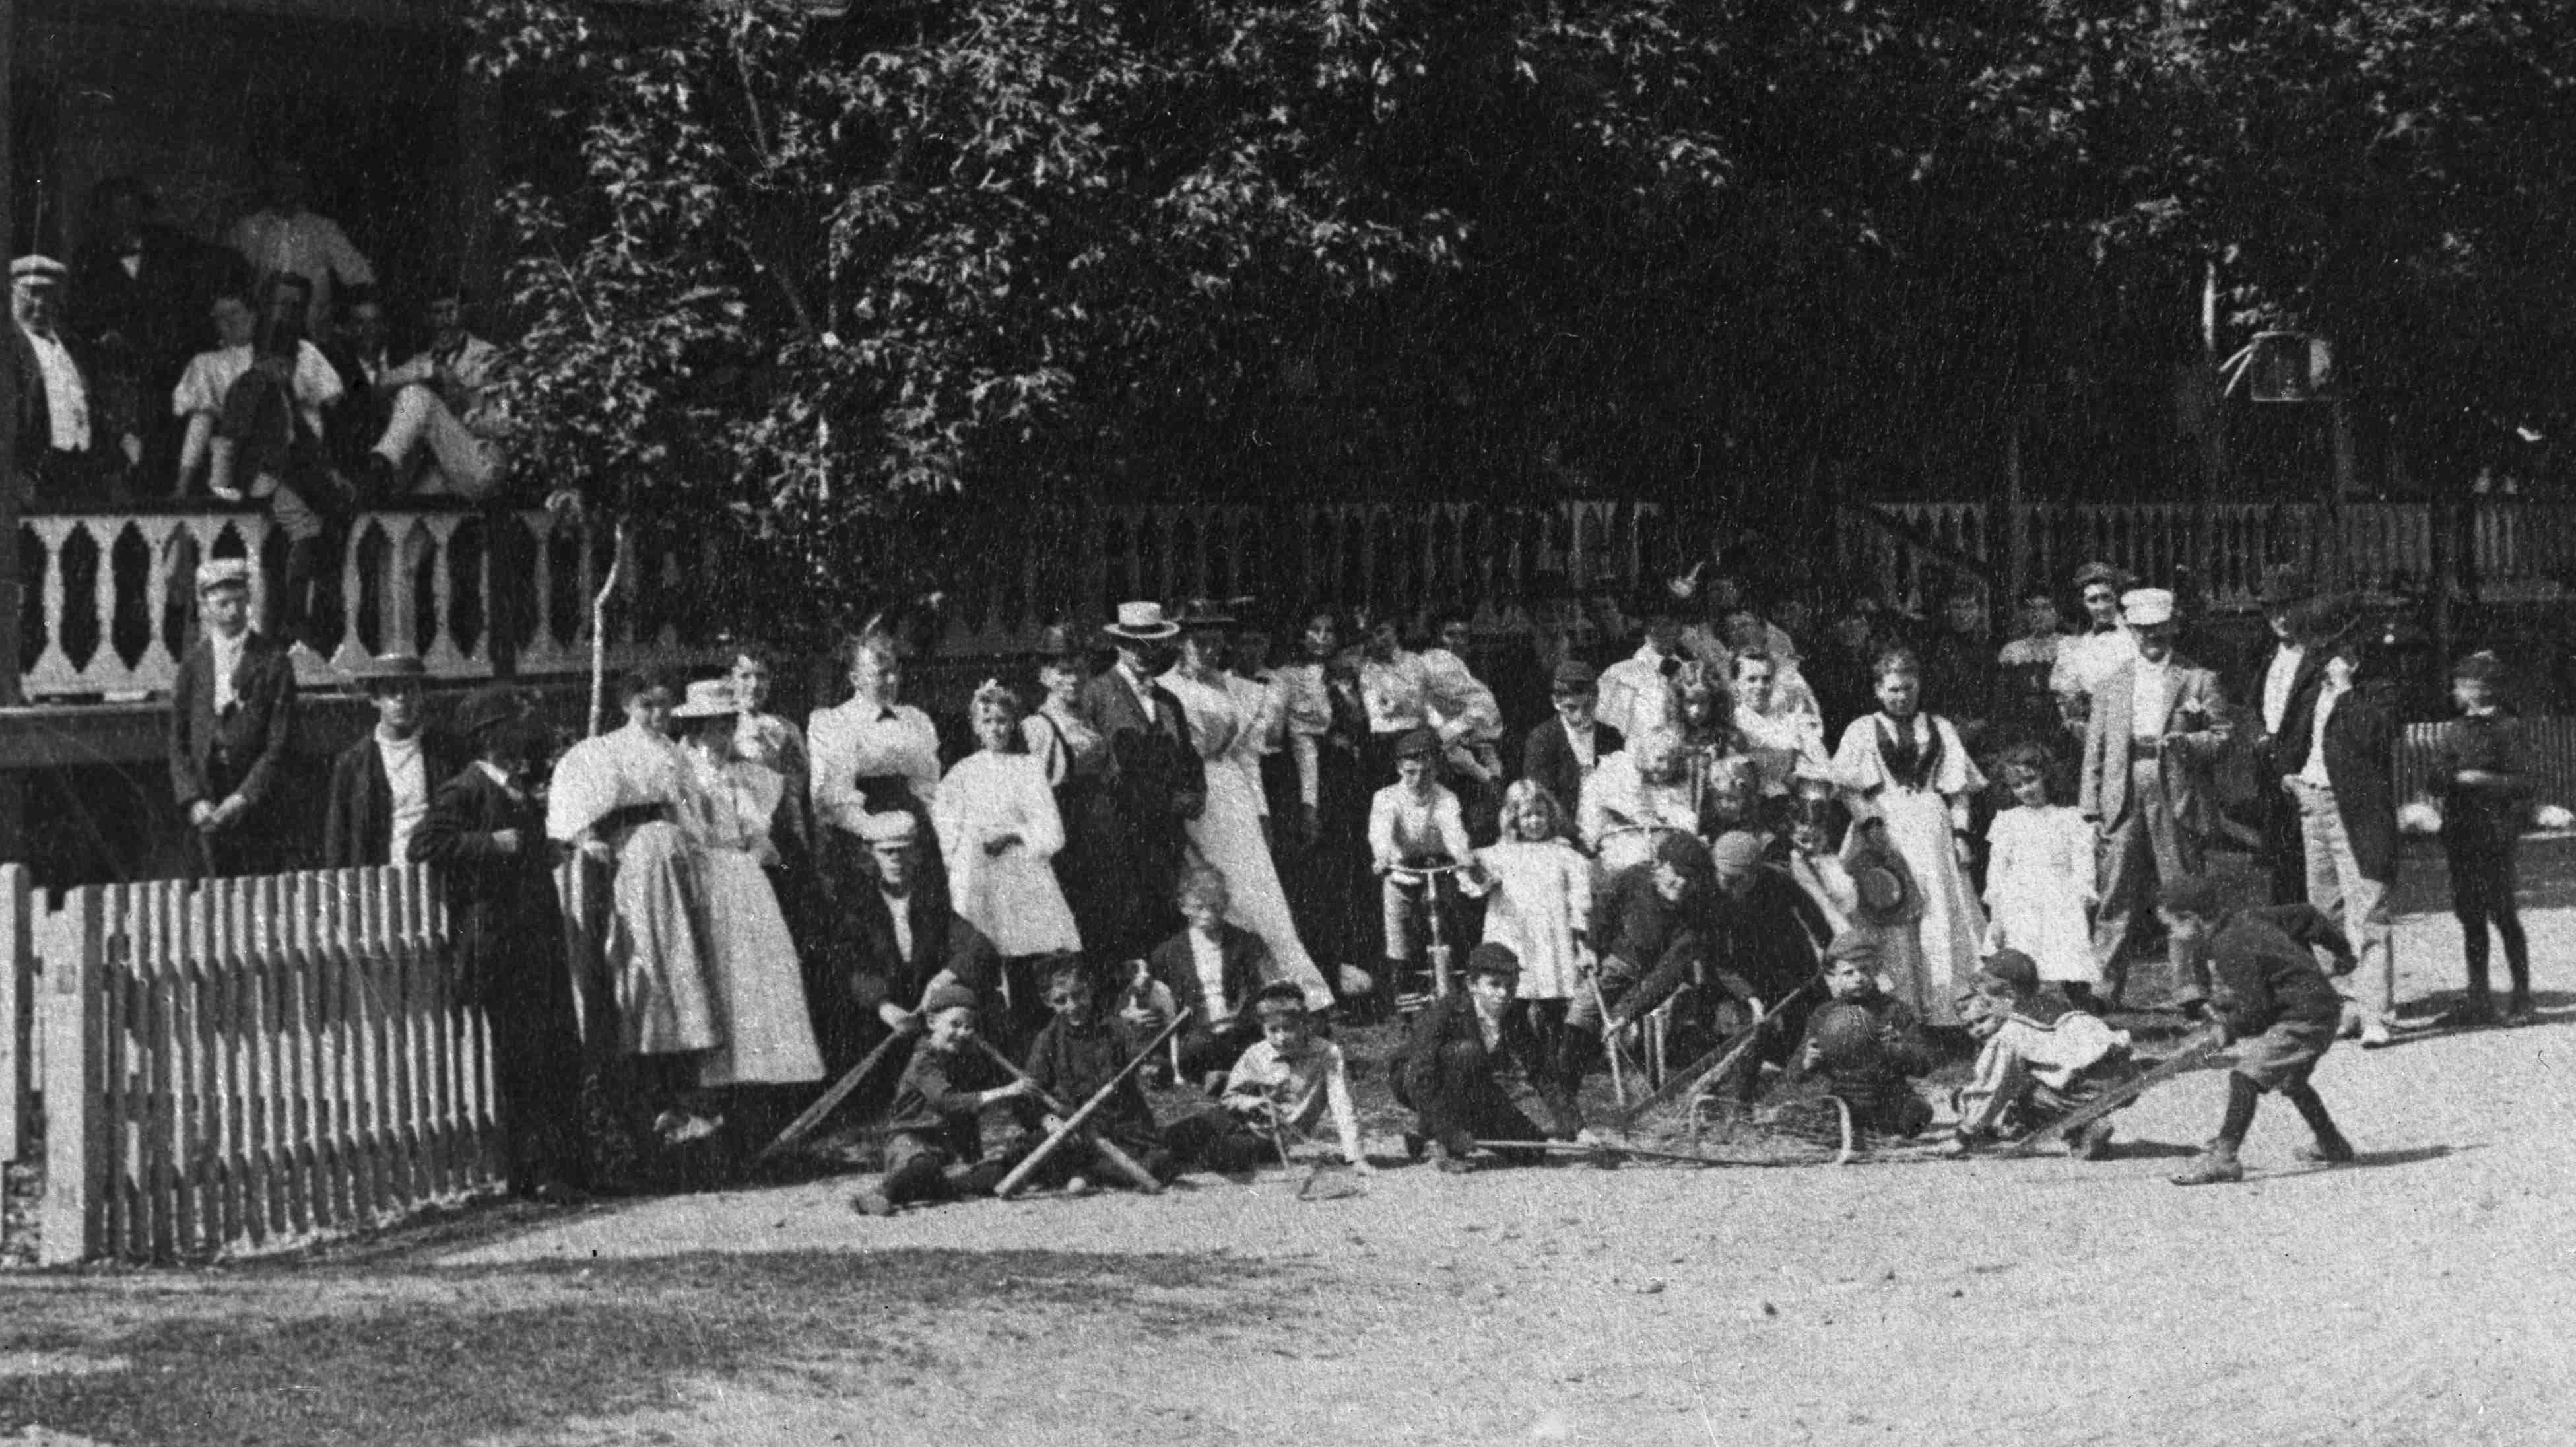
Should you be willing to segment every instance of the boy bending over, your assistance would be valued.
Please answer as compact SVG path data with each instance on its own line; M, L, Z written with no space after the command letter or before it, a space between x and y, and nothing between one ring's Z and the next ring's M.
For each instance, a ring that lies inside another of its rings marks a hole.
M921 1007L927 1028L896 1088L885 1151L885 1173L877 1186L860 1191L851 1204L862 1214L887 1217L905 1202L946 1200L966 1195L989 1195L1016 1162L1020 1153L984 1154L979 1114L989 1106L1023 1098L1031 1092L1027 1083L1011 1079L976 1048L977 1016L974 994L962 985L944 981L930 989Z
M2325 948L2337 961L2337 974L2350 973L2359 963L2350 942L2319 910L2307 904L2230 911L2218 884L2203 877L2183 877L2164 884L2158 900L2177 950L2198 949L2210 962L2212 996L2207 1011L2225 1041L2241 1042L2229 1080L2229 1101L2217 1136L2190 1169L2172 1179L2185 1186L2240 1182L2245 1174L2237 1156L2263 1093L2277 1090L2297 1109L2314 1134L2314 1145L2299 1152L2304 1159L2331 1164L2349 1163L2355 1155L2309 1081L2312 1071L2339 1035L2344 1001L2315 962L2314 948Z
M1973 1079L1956 1093L1958 1124L1946 1150L1954 1156L2001 1135L2022 1136L2051 1125L2135 1074L2128 1033L2113 1030L2096 1015L2056 1005L2042 990L2035 960L2008 947L1987 958L1965 1008L1972 1032L1984 1041ZM2106 1118L2081 1129L2069 1149L2087 1161L2109 1156L2112 1123Z
M1315 1036L1304 995L1296 985L1284 982L1265 985L1252 1003L1263 1037L1245 1049L1235 1062L1224 1089L1221 1108L1174 1122L1169 1135L1175 1151L1211 1169L1229 1175L1284 1161L1289 1144L1314 1138L1329 1113L1345 1161L1356 1171L1369 1173L1343 1053L1332 1041Z

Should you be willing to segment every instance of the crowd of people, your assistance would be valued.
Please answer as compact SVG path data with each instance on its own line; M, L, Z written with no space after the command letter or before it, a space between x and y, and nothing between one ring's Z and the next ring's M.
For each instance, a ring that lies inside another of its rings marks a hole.
M1408 1144L1449 1172L1590 1140L1580 1100L1589 1077L1692 1056L1750 1030L1752 1064L1709 1087L1729 1109L1833 1097L1869 1132L1912 1138L1935 1117L1914 1083L1946 1057L1976 1063L1949 1146L1959 1152L2065 1115L2134 1068L2123 1031L2132 961L2162 949L2173 1007L2242 1042L2222 1132L2179 1182L2227 1181L2260 1093L2290 1098L2330 1161L2352 1154L2307 1078L2338 1037L2385 1044L2396 1005L2388 901L2398 839L2384 620L2277 568L2262 592L2273 646L2233 688L2177 652L2177 597L2095 564L2073 580L2088 624L2067 633L2042 589L2004 645L1985 637L1983 598L1962 587L1930 628L1862 600L1825 615L1705 567L1626 600L1535 599L1532 632L1483 649L1463 612L1405 620L1314 606L1258 627L1241 604L1127 602L1093 637L1050 629L1027 679L986 681L968 704L973 750L945 756L932 718L904 698L905 654L882 632L850 642L846 698L796 723L769 711L774 658L745 646L720 677L623 681L624 726L555 752L508 688L470 695L451 734L425 730L418 659L380 658L362 676L379 723L335 769L325 864L426 861L444 872L464 980L491 1007L514 1185L553 1196L583 1188L575 1011L551 871L569 853L601 875L613 1039L654 1133L673 1147L714 1134L745 1087L801 1092L893 1060L855 1108L888 1110L887 1175L857 1199L864 1211L994 1188L1032 1164L983 1140L980 1113L1008 1101L1038 1135L1081 1124L1039 1178L1071 1187L1276 1161L1312 1131L1366 1169L1337 1024L1407 1021L1391 1085L1418 1122ZM172 722L172 773L207 869L275 867L268 807L295 688L277 648L248 631L242 565L211 563L199 579L205 635L183 667ZM2505 940L2513 1021L2533 1013L2512 856L2530 797L2493 655L2465 657L2437 777L2471 987L2454 1023L2489 1022L2487 925ZM2271 898L2235 900L2209 870L2225 803L2254 806ZM1160 1124L1139 1079L1149 1073L1210 1104ZM2249 762L2260 789L2232 802L2222 775ZM2110 1128L2096 1121L2075 1146L2100 1155Z
M410 278L419 346L396 352L377 270L334 221L309 206L310 181L300 160L282 152L264 161L258 200L218 244L193 237L163 220L149 186L127 175L98 183L82 242L69 262L36 253L14 258L11 268L17 441L7 478L22 506L51 510L112 509L138 501L194 498L264 511L290 541L285 579L273 592L274 626L291 644L314 649L337 576L338 540L358 511L413 498L491 499L508 479L507 422L492 393L503 353L467 328L465 290L452 278Z

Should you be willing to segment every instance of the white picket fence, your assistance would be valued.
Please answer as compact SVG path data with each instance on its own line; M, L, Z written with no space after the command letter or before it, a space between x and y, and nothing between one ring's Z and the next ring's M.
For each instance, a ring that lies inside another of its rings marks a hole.
M480 1012L456 998L444 904L426 868L380 867L198 882L166 881L74 888L55 911L39 911L23 865L0 865L0 923L12 955L0 1074L0 1153L14 1158L27 1142L31 1089L43 1091L45 1190L39 1216L40 1262L176 1261L297 1244L496 1188L500 1181L488 1031Z

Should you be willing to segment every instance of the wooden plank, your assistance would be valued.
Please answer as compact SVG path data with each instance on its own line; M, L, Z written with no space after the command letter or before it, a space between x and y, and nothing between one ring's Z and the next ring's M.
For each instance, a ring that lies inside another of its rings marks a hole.
M102 922L103 982L110 998L107 1101L112 1133L109 1149L112 1175L108 1254L122 1259L140 1259L148 1249L149 1209L140 1189L141 1165L137 1125L141 1114L140 993L134 986L132 886L108 885Z
M33 986L36 970L33 930L35 905L28 868L21 863L0 864L0 951L6 955L5 974L0 974L0 1161L16 1161L33 1134L32 1110L36 1087L32 1046L35 1009Z
M377 1112L379 1051L375 1033L376 1015L366 942L370 911L376 906L368 893L370 871L356 868L326 875L326 891L332 902L328 919L333 958L341 976L341 1011L344 1058L344 1135L350 1150L353 1211L359 1223L372 1223L384 1211L389 1174Z
M269 914L272 948L282 997L279 1030L290 1107L285 1130L285 1148L291 1157L286 1206L289 1235L306 1235L330 1219L330 1193L324 1149L318 1033L317 979L309 954L309 922L302 917L308 893L299 877L287 876L274 881L276 893Z
M457 1189L461 1147L453 1103L441 1066L447 1033L434 954L426 946L433 885L425 868L405 865L399 873L399 898L403 905L393 941L401 987L401 1014L407 1028L408 1120L423 1173L423 1192L438 1197Z
M65 947L45 961L49 996L46 1009L47 1178L40 1213L38 1257L41 1265L73 1264L101 1253L106 1247L107 1155L111 1134L103 1095L108 1063L103 1046L109 1023L100 993L102 900L96 887L71 890L66 902L64 927L57 935Z
M292 1172L287 1148L290 1092L285 1068L283 992L268 938L276 900L273 880L235 881L233 932L246 995L242 1045L248 1066L246 1147L251 1160L252 1238L262 1244L291 1232L288 1202Z
M252 1219L248 1207L245 1089L240 1029L244 999L232 929L233 907L240 897L227 880L200 892L205 924L204 972L212 995L208 1018L208 1058L212 1095L214 1173L221 1189L215 1220L220 1242L227 1247L248 1239Z
M183 1032L175 916L181 881L163 880L150 883L141 894L142 934L149 947L138 953L137 980L148 1028L145 1043L149 1085L141 1134L145 1163L144 1181L152 1212L151 1259L164 1264L178 1259L195 1193L184 1184L181 1164L185 1157L184 1063L178 1053Z

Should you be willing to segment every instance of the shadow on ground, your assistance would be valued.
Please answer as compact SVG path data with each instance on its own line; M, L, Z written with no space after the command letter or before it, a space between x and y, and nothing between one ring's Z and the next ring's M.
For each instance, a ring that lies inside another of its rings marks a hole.
M980 1337L1038 1341L1101 1328L1151 1344L1240 1319L1240 1293L1258 1288L1278 1308L1278 1267L1226 1257L913 1250L689 1257L468 1270L298 1265L182 1275L62 1277L1 1289L0 1361L71 1362L76 1368L0 1376L0 1423L32 1423L123 1447L387 1443L441 1447L670 1407L711 1383L758 1383L775 1390L845 1391L850 1373L898 1387L920 1374L953 1374L960 1318L981 1322Z

